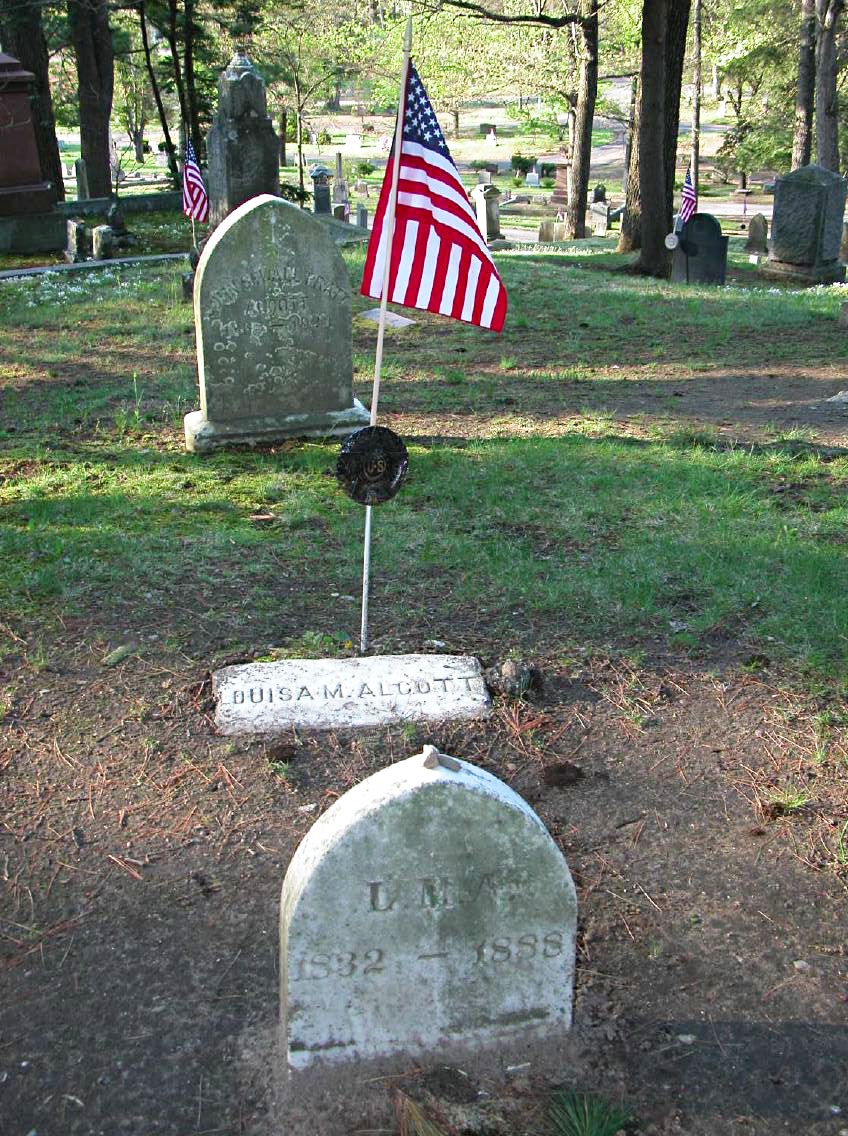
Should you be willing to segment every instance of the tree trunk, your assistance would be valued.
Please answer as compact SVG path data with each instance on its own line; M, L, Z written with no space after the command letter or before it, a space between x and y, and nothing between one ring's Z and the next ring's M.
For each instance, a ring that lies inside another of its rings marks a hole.
M145 159L144 146L144 132L142 128L131 132L131 139L134 149L136 163L143 164Z
M693 84L694 88L692 126L691 157L691 176L697 199L699 189L700 122L701 102L702 70L701 47L701 26L702 0L694 0L693 21L693 61L694 65Z
M187 132L191 138L191 114L180 59L177 15L178 17L178 0L169 0L168 9L169 22L165 37L170 50L172 71L180 109L180 129ZM200 155L198 150L198 159Z
M203 137L201 133L195 76L194 57L194 45L196 28L194 18L194 0L184 0L184 68L187 114L186 128L190 135L196 154L201 155L203 144Z
M625 146L622 190L626 198L628 194L628 189L631 159L633 151L633 142L635 134L636 112L638 81L635 75L631 78L631 90Z
M582 12L580 56L574 139L572 151L572 192L568 203L566 232L569 238L583 239L586 235L585 218L589 185L593 120L597 94L598 66L598 0L582 0Z
M0 39L4 51L18 59L24 69L32 72L35 77L33 95L31 101L33 125L41 172L44 179L54 184L58 200L64 200L65 195L62 168L56 133L48 73L49 60L42 23L42 7L35 3L19 3L14 0L0 0Z
M280 124L279 128L280 148L280 162L281 166L285 166L287 161L286 148L287 120L287 108L281 108L280 113Z
M92 197L108 197L111 193L109 126L112 105L113 83L113 49L106 0L68 0L67 8L71 41L75 51L78 86L81 145L81 155L86 164L90 192Z
M793 170L811 163L814 110L816 20L815 0L801 0L802 5L798 60L798 74L796 92L793 143L791 165Z
M663 240L670 230L672 222L675 178L676 174L682 85L690 9L690 0L667 0L667 27L665 47L664 128L664 161L666 196L662 225L663 229L662 247L664 260L668 262Z
M138 10L141 36L145 59L145 63L163 133L170 175L174 186L180 186L180 176L174 146L170 134L167 117L153 65L145 16L144 0L141 1Z
M641 112L641 84L636 81L634 102L631 111L630 144L628 157L626 185L626 202L617 249L621 253L636 251L641 247L641 197L638 141L640 132Z
M845 0L815 0L817 29L815 60L816 69L815 80L816 159L819 166L838 172L839 166L838 119L838 100L836 84L837 67L835 41L837 27Z
M453 122L453 137L458 140L459 137L460 126L459 123L459 109L457 108L451 111Z
M635 269L645 274L663 276L667 274L667 253L663 241L668 232L666 159L669 146L666 137L667 122L666 107L666 60L669 35L669 0L643 0L642 57L640 79L641 98L638 143L639 185L641 204L641 253Z

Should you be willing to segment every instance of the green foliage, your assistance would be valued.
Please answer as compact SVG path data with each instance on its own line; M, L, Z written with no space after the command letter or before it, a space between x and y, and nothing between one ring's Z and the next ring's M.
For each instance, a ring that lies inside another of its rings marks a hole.
M493 174L497 174L499 167L497 162L491 160L475 159L469 163L470 168L476 171L487 171Z
M519 150L511 155L510 162L512 168L519 174L526 176L529 171L534 167L537 159L535 155L527 156L523 155Z
M361 177L367 177L375 172L376 168L371 162L365 160L357 163L355 167L356 173Z
M633 1124L633 1115L625 1107L613 1104L597 1096L573 1092L560 1092L555 1095L551 1103L550 1118L552 1136L613 1136Z
M311 199L312 195L307 189L301 189L299 185L286 182L281 182L279 196L286 200L297 204L304 205Z

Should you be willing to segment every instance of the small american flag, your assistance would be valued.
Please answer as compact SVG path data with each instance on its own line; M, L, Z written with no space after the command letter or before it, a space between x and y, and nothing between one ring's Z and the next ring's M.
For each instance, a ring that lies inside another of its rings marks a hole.
M183 213L194 221L206 222L208 215L209 203L207 194L192 142L189 139L186 143L183 170Z
M400 111L404 113L397 200L391 252L388 300L401 305L425 310L498 331L502 329L507 309L506 291L478 226L476 218L421 80L410 60L404 100ZM392 153L388 162L367 254L361 290L363 295L381 299L385 274L387 236L385 224L396 154Z
M687 167L682 190L681 207L680 205L679 216L681 223L685 224L695 213L697 209L697 197L691 176L691 169Z

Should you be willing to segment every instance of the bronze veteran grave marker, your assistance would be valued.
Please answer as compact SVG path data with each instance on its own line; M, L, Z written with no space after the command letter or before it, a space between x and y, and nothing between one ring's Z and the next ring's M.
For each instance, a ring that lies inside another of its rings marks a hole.
M199 259L194 288L194 300L201 410L185 416L186 448L200 453L231 444L257 444L293 436L345 434L369 422L369 415L352 394L351 289L345 264L325 226L297 207L269 194L249 199L230 214L214 232Z
M485 716L490 710L490 701L478 660L468 656L406 655L341 659L295 660L239 665L221 669L212 677L217 702L216 723L223 734L277 733L294 726L317 729L371 726L400 721L457 719Z
M294 854L283 884L281 910L281 1003L290 1069L299 1070L317 1061L334 1062L432 1051L445 1044L473 1047L547 1039L571 1026L577 909L575 890L566 861L532 808L506 785L484 770L441 754L430 745L422 753L375 773L343 796L314 825Z

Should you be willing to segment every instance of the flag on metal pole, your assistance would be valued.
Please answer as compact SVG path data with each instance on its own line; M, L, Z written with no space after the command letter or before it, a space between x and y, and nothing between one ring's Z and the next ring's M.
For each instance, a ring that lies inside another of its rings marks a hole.
M209 203L208 196L192 142L187 140L185 150L183 170L183 213L194 221L204 222L208 219Z
M681 203L679 213L679 217L681 224L685 224L697 211L697 195L693 183L691 175L691 169L687 167L683 185Z
M379 199L365 265L361 293L381 299L386 272L386 251L391 240L388 301L401 305L426 310L497 331L502 329L507 309L506 291L476 221L476 217L420 78L410 60L401 111L403 118L396 205L391 239L386 221L397 154L394 146Z
M430 311L500 332L507 312L507 296L425 90L411 60L411 17L407 23L395 137L378 203L366 257L361 293L381 300L369 426L352 439L353 444L375 445L375 460L383 460L389 443L396 441L402 451L397 486L406 472L405 447L390 431L376 427L387 307L388 302ZM365 654L369 645L368 618L372 505L366 504L360 653Z

